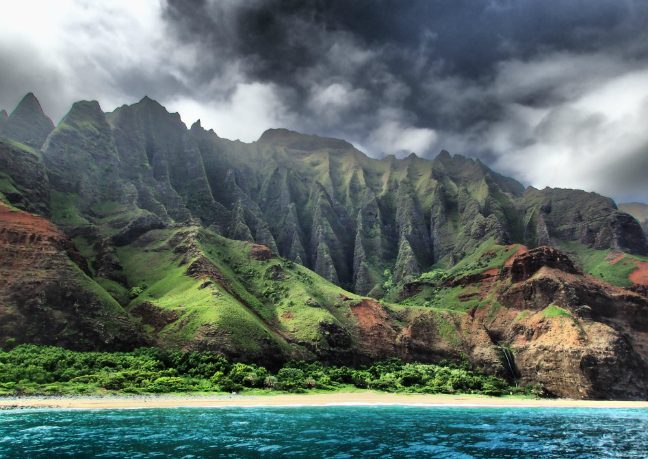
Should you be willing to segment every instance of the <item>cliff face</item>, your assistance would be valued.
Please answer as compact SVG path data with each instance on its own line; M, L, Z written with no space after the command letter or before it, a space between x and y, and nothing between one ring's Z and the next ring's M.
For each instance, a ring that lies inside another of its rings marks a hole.
M596 398L615 397L645 399L648 395L648 298L632 291L616 287L578 272L566 255L554 249L538 248L516 258L511 267L511 284L502 286L498 299L509 311L492 323L491 329L511 345L522 380L539 382L549 391L561 396ZM523 311L528 311L527 316L514 320ZM521 276L514 276L521 271L525 273Z
M473 366L529 384L539 384L554 395L578 397L646 397L646 303L648 259L624 254L646 254L648 247L639 223L606 198L577 190L525 189L516 181L497 174L478 161L443 152L434 161L415 157L370 159L345 141L270 129L254 144L228 141L196 123L188 130L179 117L149 98L106 114L96 102L77 102L57 127L51 130L31 95L13 115L1 123L0 161L0 225L0 345L9 340L55 344L84 349L127 349L143 344L221 352L233 358L272 364L293 358L355 364L393 356L408 360L469 359ZM553 245L574 249L574 257L544 246L527 252L526 247Z
M616 248L635 253L648 253L645 237L634 219L618 211L610 199L573 190L527 190L513 180L498 175L478 161L442 152L433 162L413 156L400 160L390 157L380 160L369 158L344 141L300 134L282 129L265 132L257 142L246 144L219 138L213 131L205 131L197 122L188 131L177 114L170 114L154 100L148 98L105 115L95 102L78 102L50 136L43 148L45 162L56 198L66 200L60 193L71 195L80 218L100 214L107 203L124 210L123 227L142 213L153 214L165 224L199 222L231 238L262 243L277 253L312 269L326 279L361 294L378 293L385 280L410 281L434 265L453 266L489 238L501 243L520 242L532 246L563 241L578 241L594 248Z
M648 254L648 246L645 235L635 219L629 214L619 211L616 205L611 199L579 190L547 189L541 191L530 188L525 193L522 200L525 210L525 240L532 245L551 244L557 241L577 241L589 247L597 249L615 249L643 255Z
M478 342L482 350L497 347L505 375L523 384L538 384L548 393L559 397L582 398L617 398L646 399L648 393L648 296L633 289L620 288L583 273L566 254L550 247L541 247L531 250L513 247L517 251L497 268L487 267L494 252L485 251L474 266L484 265L488 268L465 275L460 272L439 284L434 284L441 293L461 285L462 289L454 308L464 303L468 309L468 322L459 328L459 334L469 326L484 331ZM405 297L424 294L426 285L419 283L406 289ZM634 287L648 284L647 280L636 278L640 283ZM609 263L620 262L618 256ZM486 368L498 368L492 364ZM471 337L480 336L470 332Z
M618 205L620 210L629 214L639 221L645 233L648 234L648 204L640 203L626 203Z
M45 219L10 207L0 203L0 298L0 341L5 342L10 339L18 343L58 344L74 349L97 349L114 350L127 349L144 342L134 322L118 303L83 272L85 262L67 237L54 225Z

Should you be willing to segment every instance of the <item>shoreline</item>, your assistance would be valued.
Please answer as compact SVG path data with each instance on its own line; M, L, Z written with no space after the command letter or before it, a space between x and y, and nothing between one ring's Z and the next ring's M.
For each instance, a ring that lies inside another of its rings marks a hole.
M253 395L229 395L225 394L205 395L174 395L170 394L147 396L138 395L132 396L113 395L101 396L67 396L55 397L41 396L0 398L0 410L32 408L75 409L128 409L157 408L218 408L293 407L360 406L409 406L432 407L515 408L648 408L648 401L612 401L557 399L530 399L507 397L493 397L474 395L450 395L398 394L367 391L365 392L299 394Z

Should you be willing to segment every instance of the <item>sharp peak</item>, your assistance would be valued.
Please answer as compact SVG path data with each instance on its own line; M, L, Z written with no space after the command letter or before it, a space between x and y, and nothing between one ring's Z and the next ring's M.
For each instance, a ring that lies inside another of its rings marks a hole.
M29 92L24 96L23 96L11 114L12 115L25 111L35 111L42 114L46 116L39 101L36 97L33 92Z
M157 100L151 98L147 95L146 95L137 103L140 104L153 104L163 107Z
M125 107L140 107L147 108L153 110L157 110L158 112L167 114L181 122L182 122L180 114L177 112L170 112L166 107L156 100L151 98L146 94L141 100L136 103Z
M146 95L136 103L126 106L129 107L141 107L153 110L157 110L157 111L169 113L165 106L164 106L159 102L157 100L153 99L147 95Z
M32 101L37 102L40 106L40 103L38 99L33 92L27 92L29 93L25 94L21 100L21 102L26 101Z

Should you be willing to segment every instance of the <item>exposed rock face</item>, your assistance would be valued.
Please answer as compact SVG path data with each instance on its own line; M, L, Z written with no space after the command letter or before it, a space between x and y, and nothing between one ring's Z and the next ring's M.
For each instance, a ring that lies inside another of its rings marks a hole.
M515 356L515 363L522 381L528 383L540 383L549 392L558 396L578 398L628 398L645 399L648 395L648 299L636 293L607 284L579 273L565 255L553 250L541 248L516 257L511 266L511 276L517 276L499 287L498 301L505 307L488 326L490 333L498 337L499 341L509 343Z
M470 316L447 313L411 311L402 316L397 316L375 300L366 299L351 306L351 310L357 321L357 343L351 363L365 363L390 357L413 361L437 362L446 359L454 360L467 357L475 367L488 373L505 375L506 371L497 352L483 326L473 320Z
M504 272L508 271L511 277L511 281L515 283L526 280L533 276L537 271L544 267L556 269L573 274L582 274L574 265L570 258L565 254L556 249L546 246L542 246L517 256L513 260L510 266Z
M20 102L16 108L6 120L3 124L3 131L6 136L16 140L36 149L40 148L49 134L54 128L52 121L44 114L39 102L32 93L28 93Z
M252 245L250 256L254 259L260 261L265 261L269 260L275 256L270 249L266 246L259 244Z
M642 255L648 254L648 244L639 224L629 215L619 211L612 200L599 195L578 190L552 189L537 190L530 187L525 193L522 202L526 209L526 219L525 238L529 246L550 244L553 240L576 241L597 249L612 248Z
M144 301L144 302L138 304L133 308L132 313L139 317L144 325L152 326L155 332L160 332L165 327L179 319L179 314L172 310L161 308L149 302ZM161 345L162 343L157 343Z
M627 213L633 216L641 225L645 233L648 234L648 204L640 203L625 203L623 204L619 204L619 210Z
M98 349L111 350L129 349L145 343L135 324L124 310L104 291L81 271L72 259L81 260L67 237L52 224L43 218L10 208L0 203L0 323L0 343L12 338L18 343L28 342L43 344L55 344L82 350Z
M542 247L527 251L522 247L499 269L491 269L442 281L441 288L465 288L458 301L479 299L482 305L472 309L469 314L446 318L445 339L435 334L432 319L440 321L432 312L405 321L412 333L405 351L401 350L400 356L422 360L443 356L444 345L447 359L461 351L476 366L488 372L495 372L525 384L538 384L548 394L560 397L606 399L646 399L648 395L648 299L641 284L628 289L613 286L598 279L582 274L565 254L552 248ZM403 298L419 294L426 286L424 280L406 285L402 293ZM448 339L448 331L453 329L455 338ZM429 323L417 330L416 323ZM642 264L634 273L644 273Z
M382 358L385 356L396 356L404 352L399 348L397 340L399 332L389 315L387 311L381 304L374 300L365 300L351 307L351 309L358 322L359 332L359 340L360 352L364 355L366 360L374 360Z
M647 389L645 377L647 373L645 364L624 335L610 326L599 322L565 318L546 318L540 313L522 321L508 330L504 338L511 343L516 368L519 373L521 382L527 384L540 384L547 393L562 397L605 399L645 399Z

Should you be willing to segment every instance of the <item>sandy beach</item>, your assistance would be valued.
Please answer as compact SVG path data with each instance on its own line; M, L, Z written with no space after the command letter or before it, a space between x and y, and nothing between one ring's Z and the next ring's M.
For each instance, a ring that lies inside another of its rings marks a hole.
M365 391L367 392L302 394L252 395L177 396L171 395L152 396L54 397L14 397L0 398L0 409L23 408L110 409L167 408L192 407L226 407L293 406L380 405L452 406L477 407L560 407L623 408L648 408L648 401L605 401L587 400L504 398L473 395L444 395L396 394Z

